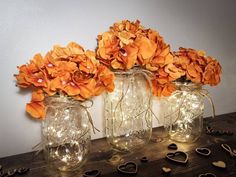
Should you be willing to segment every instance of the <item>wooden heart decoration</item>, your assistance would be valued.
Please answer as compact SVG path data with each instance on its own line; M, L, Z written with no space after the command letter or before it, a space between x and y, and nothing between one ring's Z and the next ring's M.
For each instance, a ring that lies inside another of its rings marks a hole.
M1 169L0 173L0 177L5 177L7 174L3 171Z
M197 153L204 156L209 156L211 153L210 149L206 148L197 148L195 149L196 153Z
M203 174L200 174L199 177L217 177L215 174L211 173L207 173Z
M17 169L17 174L22 175L28 173L30 169L28 168L22 167Z
M100 171L96 169L95 170L91 170L84 172L83 177L99 177L101 175L101 171Z
M166 156L167 159L172 161L175 162L183 164L186 164L188 161L188 154L182 151L177 151L173 153L168 153Z
M178 148L176 144L174 143L172 143L168 145L168 149L177 150Z
M8 170L6 174L7 177L11 177L16 175L15 174L17 173L17 170L15 169L11 170Z
M118 172L123 173L121 174L133 175L137 174L138 168L136 163L131 161L129 162L127 162L123 164L120 164L117 168Z
M224 130L224 135L232 136L234 133L230 131L226 130L225 132Z
M226 166L225 162L221 161L216 161L218 162L212 162L212 165L216 167L223 168L223 169L227 167Z
M166 167L162 167L162 171L165 173L170 173L171 171L171 169Z
M149 159L145 156L141 158L140 161L144 163L148 162Z

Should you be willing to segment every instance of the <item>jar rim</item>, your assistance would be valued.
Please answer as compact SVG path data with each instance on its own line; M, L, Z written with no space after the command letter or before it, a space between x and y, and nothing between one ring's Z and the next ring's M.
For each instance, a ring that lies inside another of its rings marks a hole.
M184 81L186 82L176 81L174 82L177 88L182 88L182 87L195 89L202 88L203 85L200 83L188 82Z
M56 95L48 96L50 95L45 95L45 102L55 102L66 103L70 102L74 104L81 104L81 101L77 100L76 100L73 98L65 95L57 94Z
M135 66L132 68L127 70L115 69L110 70L116 75L130 75L134 73L136 71L149 71L139 66Z

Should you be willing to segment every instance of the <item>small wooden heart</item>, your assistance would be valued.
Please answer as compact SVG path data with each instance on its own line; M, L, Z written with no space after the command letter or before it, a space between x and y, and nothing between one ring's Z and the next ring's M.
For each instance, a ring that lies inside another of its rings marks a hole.
M195 149L196 153L197 153L204 156L209 156L211 153L210 149L206 148L197 148Z
M168 149L177 150L178 148L176 144L174 143L172 143L168 145Z
M4 172L5 171L0 171L0 177L4 177L8 174Z
M123 173L121 174L133 175L137 174L138 170L137 164L135 162L129 161L131 162L127 162L123 164L120 164L117 168L118 172Z
M17 172L17 170L15 169L11 170L8 170L7 173L7 177L11 177L15 176L15 175Z
M234 133L230 131L227 130L222 133L225 135L232 136Z
M148 162L149 159L145 156L141 158L140 161L144 163Z
M186 164L188 161L188 154L182 151L177 151L173 153L168 153L166 156L166 158L174 162L180 163L182 164Z
M162 167L162 171L165 173L170 173L171 171L171 169L166 167Z
M28 168L22 167L17 169L17 174L22 175L28 173L30 169Z
M99 177L101 175L101 171L100 171L96 169L95 170L91 170L84 172L83 177Z
M216 167L223 168L223 169L227 167L226 166L225 162L221 161L216 161L218 162L212 162L212 165Z
M203 174L200 174L199 177L217 177L215 174L211 173L207 173Z

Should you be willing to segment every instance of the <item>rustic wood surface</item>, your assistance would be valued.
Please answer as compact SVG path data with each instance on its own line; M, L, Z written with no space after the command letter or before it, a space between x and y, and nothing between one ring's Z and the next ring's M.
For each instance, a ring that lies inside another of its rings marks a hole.
M227 143L234 149L236 149L236 113L231 113L218 116L214 119L208 118L203 121L205 125L210 122L213 128L217 129L226 130L226 129L234 132L234 136L211 136L203 133L198 141L190 144L182 143L176 143L178 146L178 150L180 150L188 153L189 157L189 162L185 165L179 165L173 162L168 161L164 156L169 152L174 152L173 150L169 150L167 146L174 141L166 139L161 142L156 142L152 141L147 145L141 149L135 152L126 154L122 154L112 151L104 138L92 141L91 151L87 162L80 170L73 172L60 172L49 167L47 163L43 159L42 154L35 156L33 152L2 158L0 158L0 165L2 165L4 169L12 169L20 167L30 167L30 172L24 175L26 177L82 177L84 172L88 170L97 169L101 170L101 177L121 177L128 176L117 173L116 167L123 162L132 161L136 162L138 165L138 172L136 177L153 177L164 176L187 177L198 177L200 174L209 172L217 175L217 177L236 177L236 158L231 157L227 152L222 149L220 145L223 143ZM198 147L206 147L210 149L212 153L209 157L200 156L194 150ZM227 165L226 169L219 169L213 166L211 163L218 160L224 161ZM168 167L172 169L171 173L168 175L164 174L161 169L163 167ZM154 130L152 138L155 139L162 129L158 128ZM110 159L115 156L119 157L120 161L116 163L111 163ZM149 162L141 164L140 159L145 156L149 158Z

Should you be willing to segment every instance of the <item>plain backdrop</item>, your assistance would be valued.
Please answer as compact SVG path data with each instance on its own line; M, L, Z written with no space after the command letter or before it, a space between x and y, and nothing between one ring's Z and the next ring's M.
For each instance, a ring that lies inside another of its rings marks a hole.
M31 120L25 112L25 105L30 99L30 92L20 92L16 86L13 74L18 72L16 66L26 63L37 52L44 54L51 49L54 44L66 45L69 41L75 41L83 46L87 49L94 49L96 46L96 39L97 35L105 31L115 22L125 19L134 20L139 19L145 27L158 30L164 38L166 42L170 44L173 50L177 50L180 46L206 50L207 54L213 56L218 59L223 68L222 82L216 87L208 88L214 101L216 109L216 114L222 114L236 111L236 11L236 0L147 0L69 0L0 0L0 92L0 157L31 151L33 146L40 142L41 136L40 122ZM104 136L103 119L103 98L100 96L94 99L94 105L90 110L96 126L102 131L92 137L97 138ZM162 109L159 109L157 98L154 107L155 113L161 115ZM211 113L210 105L206 104L205 116L209 116Z

